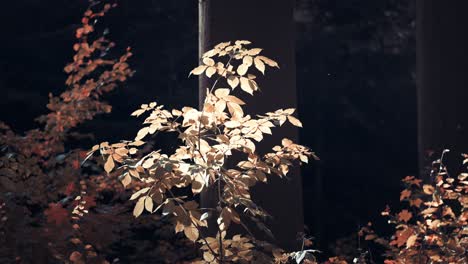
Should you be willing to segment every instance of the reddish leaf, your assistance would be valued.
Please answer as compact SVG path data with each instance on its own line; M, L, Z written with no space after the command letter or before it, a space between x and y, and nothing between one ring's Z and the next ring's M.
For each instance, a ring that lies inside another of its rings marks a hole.
M55 225L59 226L65 224L69 222L69 215L67 210L63 208L61 204L57 203L49 203L49 208L45 210L44 214L46 215L48 224L49 223L55 223Z

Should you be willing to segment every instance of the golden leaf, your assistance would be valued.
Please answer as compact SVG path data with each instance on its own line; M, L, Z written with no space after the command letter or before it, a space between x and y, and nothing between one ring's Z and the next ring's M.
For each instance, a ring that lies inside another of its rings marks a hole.
M199 75L203 73L207 68L209 66L203 65L201 65L197 67L191 71L189 75Z
M208 51L203 54L202 57L211 57L215 55L219 52L217 49L212 49Z
M247 54L251 56L255 56L259 54L262 50L261 48L254 48L249 50L248 49Z
M239 105L234 103L228 102L227 104L230 115L236 118L240 118L243 117L244 113L242 109Z
M279 68L278 64L275 61L268 58L264 56L257 56L257 58L261 59L263 62L271 67L275 67Z
M108 173L110 173L113 169L115 166L114 160L113 159L111 155L108 156L110 157L108 157L106 162L104 166L105 171Z
M251 42L247 40L239 40L235 41L235 44L238 45L246 45L251 44Z
M224 123L225 127L230 128L235 128L240 126L241 124L237 121L228 121Z
M412 235L407 239L406 244L406 248L409 248L413 246L413 244L414 246L417 239L417 235L415 234L414 234Z
M145 127L141 129L140 129L135 138L135 141L138 141L142 139L147 135L149 131L149 127Z
M253 95L253 90L251 86L250 85L250 80L244 77L241 77L240 80L241 89L246 92L252 95Z
M243 64L247 65L249 67L251 66L253 62L253 58L250 56L245 56L243 59Z
M149 191L150 188L149 187L145 187L138 191L133 194L132 195L130 198L130 200L133 200L137 198L141 195Z
M199 236L199 232L197 228L192 225L190 226L185 226L184 229L184 233L187 238L194 242L196 242Z
M150 212L152 212L153 208L153 201L151 197L146 197L144 205L145 205L145 209Z
M217 69L214 67L208 67L206 71L206 76L209 78L211 78L214 73L216 73Z
M131 182L131 176L127 173L125 173L124 176L121 181L124 187L126 188Z
M244 105L246 103L244 102L240 99L234 96L230 95L226 96L224 99L227 101L240 105Z
M135 111L130 115L133 116L137 116L137 117L144 113L146 110L144 109L139 109Z
M302 125L301 121L293 116L289 116L287 117L289 121L292 125L293 125L297 127L302 127Z
M215 256L210 252L209 251L205 251L203 254L203 259L208 262L213 262L215 260Z
M205 65L210 66L214 66L215 62L214 60L208 57L204 57L206 58L202 58L204 59L202 60Z
M227 81L229 85L232 89L236 88L239 84L239 78L234 76L229 76L227 79Z
M146 197L140 197L135 206L133 211L133 215L136 217L140 216L144 209L144 205Z
M261 72L262 72L263 75L265 70L265 65L263 61L259 58L257 56L254 60L255 67Z
M249 67L249 66L245 64L240 64L242 65L239 65L237 69L237 73L242 76L246 74ZM242 84L242 79L241 82Z
M214 92L216 96L217 97L221 99L224 98L229 95L230 91L229 89L221 89L223 88L215 90L215 92Z

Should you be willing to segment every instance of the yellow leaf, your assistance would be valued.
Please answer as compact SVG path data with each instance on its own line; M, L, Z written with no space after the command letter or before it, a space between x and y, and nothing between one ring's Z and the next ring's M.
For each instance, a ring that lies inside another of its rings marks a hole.
M203 259L208 262L213 262L215 260L215 256L210 252L209 251L205 251L203 254Z
M147 190L148 192L150 188L149 187L145 187L138 191L133 194L132 195L130 198L130 200L133 200L137 198L141 195L147 192Z
M239 65L237 69L237 73L242 76L246 74L249 67L249 66L245 64L240 64L242 65Z
M137 116L137 117L144 113L146 110L142 109L139 109L135 111L130 115L133 116Z
M257 56L257 58L261 59L263 62L271 67L275 67L279 68L278 64L275 61L268 58L264 56Z
M108 173L110 173L113 169L115 166L114 160L113 159L111 155L110 154L104 166L105 171Z
M214 66L215 63L214 60L208 57L204 57L206 58L202 58L204 59L202 60L205 65L210 66Z
M293 116L289 116L287 117L289 121L289 122L295 126L300 127L302 127L302 125L301 121Z
M247 40L239 40L235 41L235 44L238 45L246 45L251 44L251 42Z
M243 64L247 65L249 67L251 66L253 62L253 58L250 56L245 56L243 59Z
M146 197L145 202L145 209L150 212L152 212L153 208L153 201L151 197Z
M224 98L229 95L230 91L229 89L218 89L214 92L216 96L217 97L221 99Z
M230 85L232 89L236 88L239 84L239 78L234 76L229 76L227 80L227 81L229 85L229 87Z
M146 197L140 197L135 206L133 211L133 215L136 217L140 216L142 213L144 209L144 205Z
M243 117L244 113L242 109L238 104L229 102L227 104L230 115L236 118L239 118Z
M228 121L224 123L225 127L229 128L233 128L241 126L239 125L241 124L237 121Z
M211 57L215 55L219 52L217 49L213 49L211 50L210 50L204 53L204 54L201 56L205 58L206 57Z
M259 54L262 50L261 48L254 48L249 50L248 49L247 54L251 56L255 56Z
M142 139L147 135L149 131L149 127L145 127L141 129L140 129L135 138L135 141L138 141Z
M254 60L255 67L261 72L262 72L263 75L265 70L265 65L263 61L259 58L257 56Z
M189 75L195 74L193 75L199 75L203 73L207 68L208 66L205 65L201 65L197 67L191 71Z
M250 84L250 80L244 77L241 77L240 80L241 89L246 92L252 95L253 95L253 90Z
M196 242L199 236L199 232L197 228L192 225L190 226L185 226L184 231L185 236L189 239L194 242Z
M206 71L206 76L209 78L211 78L214 73L216 73L217 69L214 67L208 67Z
M131 176L127 173L125 173L124 176L121 181L124 187L127 187L131 182Z
M234 96L230 95L229 95L227 96L226 96L225 100L229 102L235 103L239 105L244 105L245 103L240 99Z
M407 239L406 243L406 247L409 248L413 246L413 244L414 246L417 239L417 235L415 234L414 234L412 235Z

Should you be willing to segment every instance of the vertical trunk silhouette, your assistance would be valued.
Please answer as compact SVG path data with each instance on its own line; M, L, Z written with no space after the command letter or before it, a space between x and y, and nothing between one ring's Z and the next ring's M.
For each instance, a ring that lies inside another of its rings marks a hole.
M199 12L200 54L218 43L233 40L249 40L253 43L252 47L261 47L268 51L272 58L278 62L281 68L273 74L266 77L259 76L262 100L254 101L247 108L247 114L255 115L281 108L297 107L297 102L295 60L295 26L293 18L294 0L281 0L275 1L265 0L214 1L200 1ZM302 192L301 176L298 169L294 169L289 173L290 181L273 176L269 178L268 186L258 186L254 188L254 199L273 216L273 220L268 223L279 245L289 249L296 249L300 246L296 238L297 233L303 231ZM267 137L259 145L259 154L271 150L263 146L279 145L284 137L297 141L298 129L286 125L275 135ZM201 76L199 91L201 105L204 97L205 90L209 85L207 78ZM202 204L211 204L216 201L215 193L202 196ZM249 97L241 97L248 101Z
M468 121L464 108L468 100L468 17L466 13L468 9L468 2L461 0L446 2L448 1L436 0L431 1L417 0L417 56L418 78L418 132L420 157L419 161L421 170L427 163L425 158L427 151L434 151L438 153L444 149L449 149L456 153L466 152L468 148Z

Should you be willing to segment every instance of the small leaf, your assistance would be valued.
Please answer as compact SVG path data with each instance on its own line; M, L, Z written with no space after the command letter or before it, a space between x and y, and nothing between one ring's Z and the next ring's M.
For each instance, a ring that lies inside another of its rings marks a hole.
M257 56L257 58L261 59L263 62L271 67L275 67L279 68L278 64L275 61L268 58L264 56Z
M216 74L217 69L214 67L208 67L206 71L206 75L209 79L210 78L212 77L215 72Z
M253 58L250 56L245 56L243 59L243 64L247 65L249 67L251 66L253 62Z
M398 215L398 219L401 221L408 222L412 217L412 213L407 210L402 210Z
M152 212L153 208L153 202L152 198L147 196L145 200L145 208L147 211Z
M242 76L246 74L249 67L249 66L245 64L240 64L242 65L239 65L237 69L237 73Z
M261 48L254 48L249 50L248 49L247 54L251 56L255 56L259 54L262 50Z
M191 71L189 75L199 75L203 73L207 68L209 66L203 65L201 65L197 67Z
M135 206L133 211L133 215L136 217L140 216L142 213L144 209L144 206L146 197L140 197Z
M112 171L115 166L114 159L113 161L112 155L109 155L107 160L104 166L105 171L108 173L110 173Z
M204 59L202 60L205 65L209 66L213 66L215 64L214 60L208 57L204 57L206 58L202 58Z
M244 77L241 77L240 79L241 89L246 92L252 95L253 95L253 91L254 91L251 86L250 84L250 80Z
M149 131L149 127L145 127L141 129L140 129L135 138L135 141L138 141L142 139L147 135Z
M185 236L189 239L194 242L196 242L199 236L199 232L197 228L191 225L192 226L185 226L184 231Z
M234 76L229 76L227 80L227 81L229 85L232 89L236 88L239 84L239 78Z
M265 65L263 61L257 57L254 60L255 67L261 72L262 72L263 75L265 70Z
M229 89L225 89L221 88L221 89L214 90L216 91L214 92L216 96L217 97L221 99L222 98L224 98L229 95L230 91Z
M202 214L200 218L200 221L204 221L205 220L209 217L209 213L207 212L206 212Z
M298 127L303 127L301 121L293 116L287 116L288 119L291 124Z
M137 116L137 117L144 113L146 110L144 109L139 109L135 111L130 115L133 116Z
M148 187L144 187L146 188L143 188L140 190L134 193L130 198L130 200L133 200L137 198L141 195L147 192L147 190L148 192L150 188Z
M131 183L131 176L127 173L126 172L123 176L123 179L122 177L121 181L125 188Z
M215 260L215 256L209 251L205 251L203 254L203 259L208 262L210 263L214 261Z

